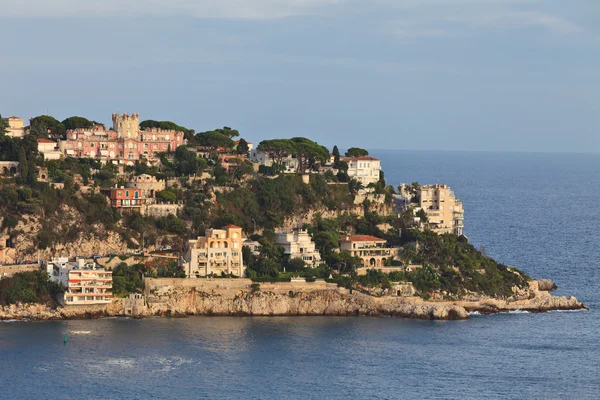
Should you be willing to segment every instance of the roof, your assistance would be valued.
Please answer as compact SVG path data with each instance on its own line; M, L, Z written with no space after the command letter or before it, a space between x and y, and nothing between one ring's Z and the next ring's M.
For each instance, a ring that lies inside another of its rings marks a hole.
M362 156L360 157L346 157L342 158L343 160L352 161L381 161L378 159L373 157L367 156Z
M229 225L228 225L222 228L225 229L242 229L241 227L231 224Z
M342 242L386 242L386 240L372 236L368 235L351 235L353 236L348 236L339 240Z
M235 143L238 144L240 143L240 140L236 140ZM248 144L254 144L251 142L245 142Z
M12 116L7 119L22 119L16 116Z
M55 144L56 142L52 140L44 138L40 138L39 140L38 138L38 143L51 143Z

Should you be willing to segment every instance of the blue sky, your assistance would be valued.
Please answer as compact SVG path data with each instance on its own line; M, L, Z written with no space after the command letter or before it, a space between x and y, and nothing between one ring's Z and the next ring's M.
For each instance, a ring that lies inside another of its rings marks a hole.
M0 113L28 118L47 112L61 120L74 114L109 123L111 112L139 112L142 119L170 120L198 131L229 125L251 141L275 137L307 136L325 145L354 146L378 149L547 151L556 152L600 152L600 1L594 0L241 0L102 0L0 0L0 73Z

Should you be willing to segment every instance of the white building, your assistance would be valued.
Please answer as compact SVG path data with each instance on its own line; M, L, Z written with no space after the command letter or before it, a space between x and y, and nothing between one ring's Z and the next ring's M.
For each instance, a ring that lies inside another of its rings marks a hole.
M283 248L285 253L289 255L291 259L295 258L302 259L307 265L316 266L321 262L321 255L316 249L315 243L313 242L311 237L306 230L295 230L293 231L276 233L276 238L275 243Z
M86 305L107 304L112 301L112 271L106 271L101 268L97 268L96 263L86 263L84 258L77 258L75 262L69 262L68 258L58 258L51 261L46 264L46 270L51 280L61 284L65 287L65 292L60 300L63 305Z
M58 143L50 139L40 138L38 141L38 150L40 154L42 154L45 160L57 160L61 158L62 154L58 147Z
M253 255L259 255L260 251L259 250L261 246L261 244L257 241L252 240L248 239L244 239L242 244L243 248L244 246L248 247L251 251Z
M381 160L368 156L364 156L362 157L344 157L340 159L344 161L348 164L348 176L355 179L360 182L365 186L371 183L376 183L380 180Z
M214 275L231 274L238 277L245 276L246 269L243 264L242 247L242 228L234 225L230 225L220 229L208 229L205 235L193 240L188 240L188 250L184 258L186 263L185 268L187 278L196 278Z
M250 152L249 160L255 162L267 167L272 167L275 161L270 157L268 152L260 151L256 149L252 149ZM282 161L283 165L283 173L293 173L297 172L298 166L298 159L293 157L289 155Z

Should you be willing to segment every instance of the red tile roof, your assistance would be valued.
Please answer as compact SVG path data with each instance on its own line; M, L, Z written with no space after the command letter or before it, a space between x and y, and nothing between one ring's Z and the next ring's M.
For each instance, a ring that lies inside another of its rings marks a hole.
M20 118L16 116L12 116L7 119L20 119Z
M241 227L231 224L226 226L222 229L242 229Z
M55 141L44 138L40 138L39 140L38 138L38 143L56 143Z
M386 242L386 240L372 236L368 235L351 235L353 236L348 236L341 239L340 241L343 242Z

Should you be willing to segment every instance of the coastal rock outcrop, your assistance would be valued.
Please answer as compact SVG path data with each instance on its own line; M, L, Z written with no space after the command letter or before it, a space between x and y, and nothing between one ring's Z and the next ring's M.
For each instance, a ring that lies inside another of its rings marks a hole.
M181 286L173 285L174 279L158 279L148 285L146 295L133 298L116 299L107 306L52 307L38 304L20 304L0 307L0 320L25 319L37 320L98 318L112 316L148 317L153 316L217 315L226 316L285 316L300 315L343 316L352 315L393 316L418 319L449 320L468 319L470 311L489 314L519 310L535 312L588 309L574 297L552 296L546 291L534 290L530 298L511 301L487 298L476 301L425 301L419 297L371 296L356 292L352 293L342 288L329 288L310 290L308 284L289 290L292 285L282 286L271 284L270 288L281 288L274 290L252 290L243 286L243 281L228 282L224 280L187 282Z

